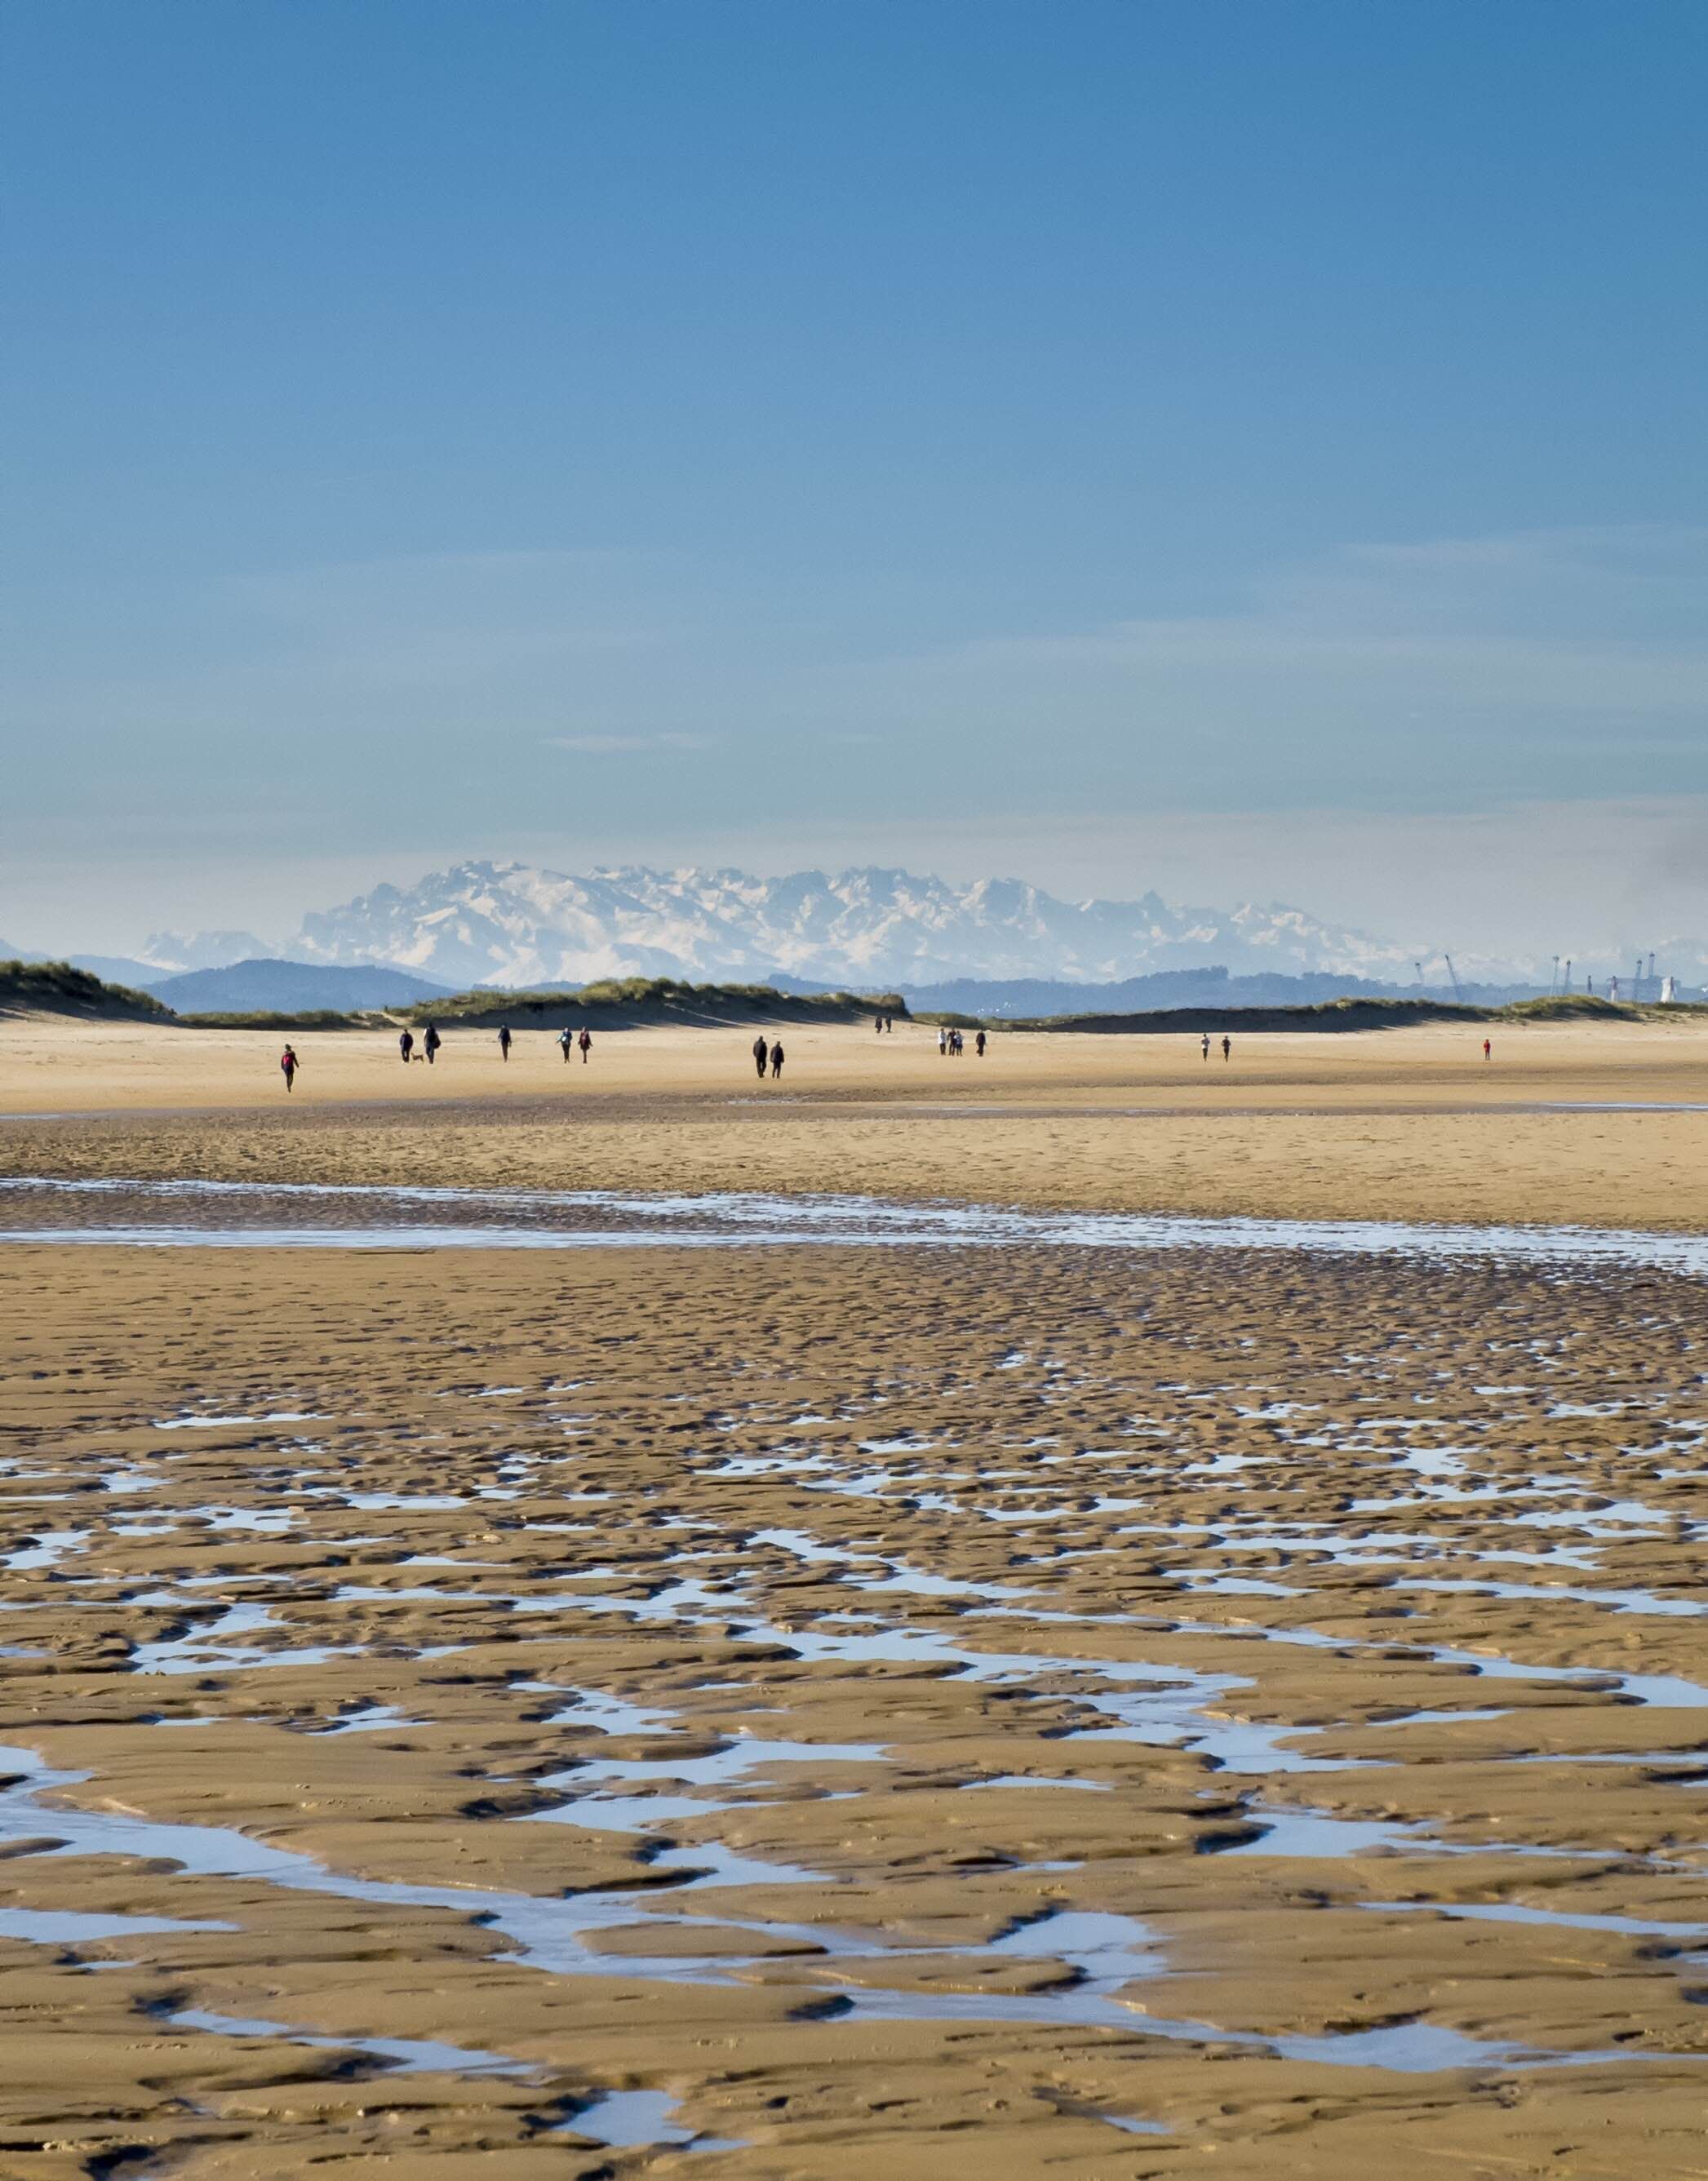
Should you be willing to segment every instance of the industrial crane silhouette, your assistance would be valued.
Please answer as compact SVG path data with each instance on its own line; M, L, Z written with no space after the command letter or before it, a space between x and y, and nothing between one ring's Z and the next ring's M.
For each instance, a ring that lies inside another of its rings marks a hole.
M1462 1003L1463 995L1451 956L1443 950L1441 958L1445 963L1456 1002ZM1424 961L1413 959L1420 986L1425 982L1425 969ZM1427 959L1434 960L1433 956Z

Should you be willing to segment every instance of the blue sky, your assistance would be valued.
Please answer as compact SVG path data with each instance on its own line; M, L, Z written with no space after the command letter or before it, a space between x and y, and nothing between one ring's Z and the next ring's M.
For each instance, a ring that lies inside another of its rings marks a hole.
M1009 870L1071 892L1285 897L1379 928L1534 944L1708 928L1708 520L1702 238L1708 17L1697 5L1199 0L583 4L570 0L11 0L1 98L6 498L0 935L24 946L127 946L163 921L290 926L302 908L470 853L594 861L902 862L965 876Z

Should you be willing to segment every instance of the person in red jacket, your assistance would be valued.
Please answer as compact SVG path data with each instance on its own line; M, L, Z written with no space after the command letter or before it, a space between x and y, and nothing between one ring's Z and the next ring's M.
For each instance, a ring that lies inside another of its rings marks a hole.
M279 1064L288 1093L294 1089L294 1078L300 1063L292 1046L288 1042L285 1046L280 1057Z

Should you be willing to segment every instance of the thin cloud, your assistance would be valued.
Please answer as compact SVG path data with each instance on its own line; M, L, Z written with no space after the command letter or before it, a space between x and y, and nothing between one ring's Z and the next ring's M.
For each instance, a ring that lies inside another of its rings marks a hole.
M915 660L914 667L1007 695L1026 685L1053 704L1153 692L1169 698L1180 719L1207 702L1272 726L1291 699L1295 718L1351 698L1379 716L1419 717L1415 700L1490 707L1513 725L1534 712L1649 715L1662 726L1700 715L1708 686L1708 637L1700 605L1708 574L1708 528L1653 525L1538 532L1471 538L1349 546L1311 563L1272 570L1239 610L1165 618L1140 616L1079 629L984 638Z
M649 734L588 733L544 737L544 746L579 754L618 754L657 750L688 751L705 750L716 746L718 737L695 732L666 732Z

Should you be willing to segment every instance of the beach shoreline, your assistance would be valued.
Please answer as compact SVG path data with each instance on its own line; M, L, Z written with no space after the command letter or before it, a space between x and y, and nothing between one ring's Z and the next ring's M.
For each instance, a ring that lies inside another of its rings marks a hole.
M939 1060L933 1035L904 1024L888 1039L857 1029L791 1030L782 1082L757 1084L740 1030L638 1030L598 1041L589 1065L563 1066L544 1039L522 1040L507 1067L489 1037L454 1033L435 1067L401 1068L383 1035L331 1032L296 1040L303 1069L287 1097L268 1035L30 1021L0 1025L1 1173L293 1181L817 1194L828 1186L880 1199L1216 1217L1392 1219L1448 1224L1551 1224L1692 1233L1708 1227L1708 1035L1693 1024L1527 1028L1502 1038L1490 1063L1458 1026L1242 1041L1230 1063L1146 1038L998 1035L987 1059Z

